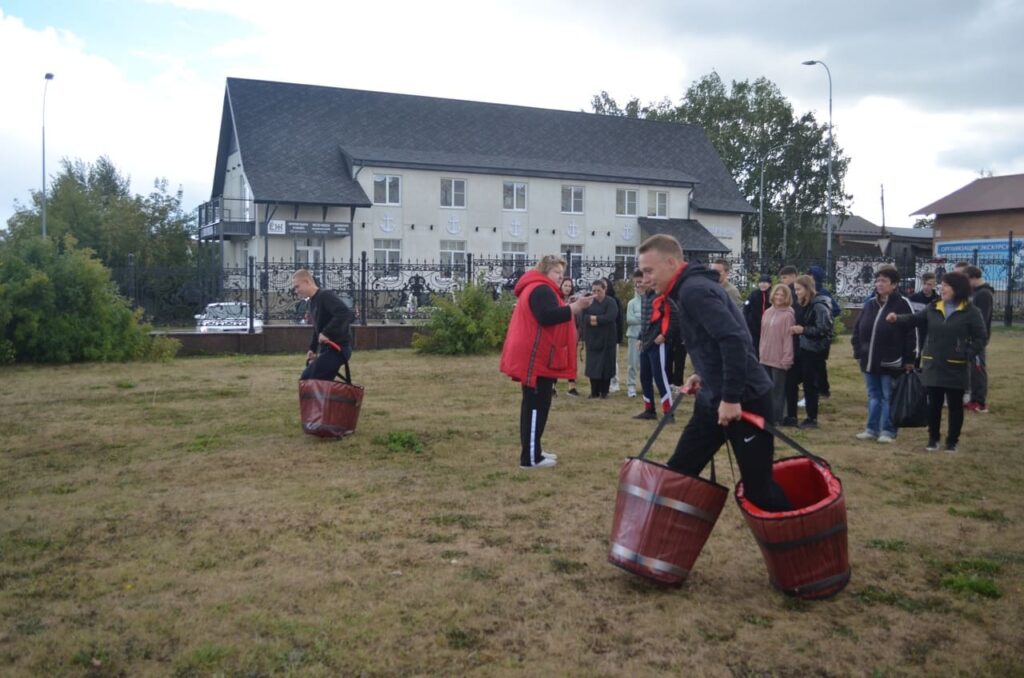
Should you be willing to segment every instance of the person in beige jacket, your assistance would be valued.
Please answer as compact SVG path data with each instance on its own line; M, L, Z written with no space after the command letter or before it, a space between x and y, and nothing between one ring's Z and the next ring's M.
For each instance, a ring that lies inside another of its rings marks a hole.
M792 305L792 293L787 285L777 284L772 290L770 298L771 304L762 317L759 351L760 363L766 367L772 379L772 409L773 423L778 424L784 417L786 373L794 363L794 351L790 328L795 324L795 315Z

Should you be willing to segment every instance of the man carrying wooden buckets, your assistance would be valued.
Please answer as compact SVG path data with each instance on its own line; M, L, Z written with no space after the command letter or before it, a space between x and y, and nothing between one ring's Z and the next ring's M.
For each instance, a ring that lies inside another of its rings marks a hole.
M644 283L657 291L651 320L666 327L674 323L679 329L695 372L686 382L683 392L697 392L693 414L683 431L668 465L671 469L696 477L728 439L736 456L747 498L761 509L774 512L790 510L792 506L772 477L774 442L772 435L740 418L743 411L771 419L771 379L760 364L742 314L719 283L719 274L700 263L685 263L680 243L669 235L654 235L639 247L638 266L644 275Z

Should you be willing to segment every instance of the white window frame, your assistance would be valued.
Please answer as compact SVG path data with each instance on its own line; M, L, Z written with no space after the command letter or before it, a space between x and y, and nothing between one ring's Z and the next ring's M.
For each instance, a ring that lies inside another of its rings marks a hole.
M440 190L440 207L448 209L466 209L466 179L454 177L442 177L440 180L441 185ZM448 185L448 193L451 204L445 204L445 193L446 181ZM461 204L459 204L457 199L461 194ZM457 189L457 184L461 184L461 191Z
M502 265L503 277L507 278L517 274L521 274L526 271L527 250L525 242L516 242L506 241L502 243Z
M566 214L575 214L579 215L584 213L584 187L576 185L561 185L561 213ZM568 198L568 210L566 209L567 203Z
M560 253L567 256L567 264L564 276L575 280L581 277L582 273L583 249L583 245L579 244L563 244Z
M293 261L297 264L304 264L304 268L316 268L321 266L324 249L324 243L322 238L295 238L294 243ZM300 252L304 253L306 260L303 262L299 255Z
M373 174L373 204L377 205L396 206L401 206L402 179L401 175L385 174ZM378 201L377 189L379 181L383 181L384 191L384 202ZM398 193L397 197L392 195L393 188ZM393 186L393 180L397 182L397 187Z
M635 189L627 189L621 188L616 190L616 216L630 216L634 217L638 216L638 191ZM620 195L622 198L622 211L620 211ZM632 211L629 210L632 205ZM631 195L632 201L629 200Z
M509 181L503 181L502 204L503 211L526 211L528 207L528 184L525 182ZM511 186L512 188L512 207L505 207L505 191ZM522 196L522 206L517 206L520 192L520 188Z
M440 266L441 270L440 275L443 278L449 279L453 277L456 270L460 266L462 271L466 271L467 253L467 241L463 240L454 240L444 239L439 242L440 248Z
M637 248L634 246L625 246L617 245L615 248L615 266L616 278L622 280L628 280L631 275L637 268Z
M385 266L381 278L396 279L400 277L401 250L401 239L393 238L384 238L380 239L374 239L374 266Z
M668 218L668 212L669 208L668 201L669 196L667 191L648 190L648 195L647 216L650 218ZM664 196L664 213L659 214L661 206L659 196Z

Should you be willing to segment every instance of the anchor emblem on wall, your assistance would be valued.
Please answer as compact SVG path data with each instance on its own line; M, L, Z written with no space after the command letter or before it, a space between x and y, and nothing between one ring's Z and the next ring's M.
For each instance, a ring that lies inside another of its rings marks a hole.
M447 232L452 235L457 235L460 233L460 229L459 222L458 218L453 215L449 218L448 223L446 227Z
M575 239L579 236L580 232L579 226L573 221L567 226L566 233L570 239Z
M380 230L386 233L390 233L394 231L395 227L393 218L389 215L385 215L379 225Z
M516 238L520 237L522 233L522 229L520 221L517 219L515 219L509 224L508 229L510 235Z
M631 224L626 224L623 228L622 236L623 240L628 241L632 240L634 236L634 226Z

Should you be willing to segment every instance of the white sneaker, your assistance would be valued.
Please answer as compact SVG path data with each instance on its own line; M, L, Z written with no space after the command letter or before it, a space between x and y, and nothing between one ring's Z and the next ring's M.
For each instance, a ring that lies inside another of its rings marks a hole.
M807 407L806 406L806 401L805 399L801 399L798 403L797 406L803 408Z
M632 388L628 390L627 394L629 398L634 398L638 395L637 394L636 390Z
M855 435L855 438L859 440L873 440L877 438L877 435L869 431L865 430Z
M526 470L551 467L555 466L557 464L556 460L549 457L543 457L540 462L535 463L531 466L527 466L521 465L520 468Z
M884 433L877 438L877 442L887 444L893 443L896 439Z
M542 453L542 458L547 459L557 460L559 456L555 453L544 450Z

